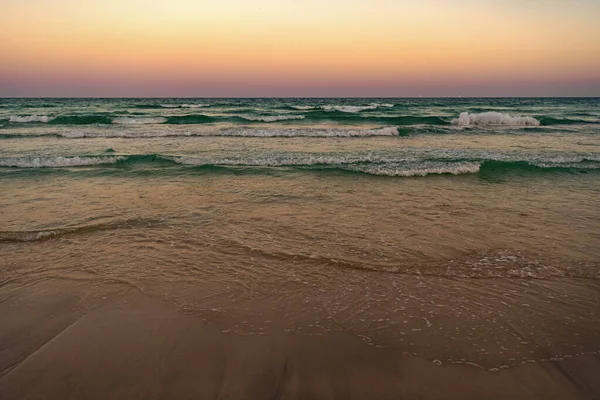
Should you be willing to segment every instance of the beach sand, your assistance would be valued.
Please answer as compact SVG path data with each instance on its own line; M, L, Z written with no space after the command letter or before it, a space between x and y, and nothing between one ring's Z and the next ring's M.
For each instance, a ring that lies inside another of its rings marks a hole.
M92 290L87 282L52 280L21 287L4 288L0 304L0 371L0 396L1 400L24 399L448 399L590 399L600 397L600 356L591 354L555 361L528 363L515 367L491 371L470 365L450 364L408 356L401 346L381 347L367 345L357 337L343 331L314 335L280 332L252 335L226 332L196 316L187 314L163 299L146 295L129 286L120 284L96 284Z

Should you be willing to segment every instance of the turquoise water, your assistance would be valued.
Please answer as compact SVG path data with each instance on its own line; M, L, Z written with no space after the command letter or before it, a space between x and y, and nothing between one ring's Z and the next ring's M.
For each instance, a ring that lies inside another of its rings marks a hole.
M99 284L125 283L147 294L161 297L229 332L262 333L272 329L315 333L345 328L371 343L394 345L411 342L411 354L447 361L458 360L492 366L516 364L557 352L564 354L597 350L598 282L600 272L600 99L1 99L0 114L0 285L6 293L38 282L77 281L93 294ZM445 343L449 327L467 332L459 335L461 349L430 347L431 342ZM498 351L482 352L484 338L498 344ZM541 343L545 339L544 350L523 343ZM563 315L581 315L565 321ZM563 299L580 298L576 304Z
M432 174L487 174L490 170L515 169L534 171L595 171L600 164L597 135L600 131L600 99L96 99L2 99L0 103L0 167L23 168L54 168L98 165L98 169L112 165L168 170L193 166L246 167L288 167L292 169L325 169L388 176L422 176Z

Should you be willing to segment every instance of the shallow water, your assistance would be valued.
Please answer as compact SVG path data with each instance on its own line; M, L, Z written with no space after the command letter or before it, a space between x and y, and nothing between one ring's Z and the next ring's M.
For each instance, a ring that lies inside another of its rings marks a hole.
M164 298L226 331L257 334L278 330L314 334L335 330L351 331L374 346L406 346L408 353L447 361L469 362L492 367L598 350L600 320L598 282L600 275L600 99L330 99L238 100L214 99L20 100L2 99L0 107L0 243L0 284L5 292L46 280L84 280L92 288L107 282L123 282L147 294Z

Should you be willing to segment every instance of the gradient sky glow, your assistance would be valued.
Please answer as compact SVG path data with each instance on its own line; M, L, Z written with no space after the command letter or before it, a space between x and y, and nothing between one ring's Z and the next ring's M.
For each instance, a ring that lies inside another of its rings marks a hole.
M45 97L163 96L184 97L286 96L392 96L600 96L600 0L594 0L257 0L0 0L0 97L26 96Z

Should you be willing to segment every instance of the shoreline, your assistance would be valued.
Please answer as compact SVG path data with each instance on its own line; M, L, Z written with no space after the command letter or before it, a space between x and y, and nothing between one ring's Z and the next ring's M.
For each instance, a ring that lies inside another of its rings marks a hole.
M499 398L591 399L600 394L600 356L592 354L558 361L536 362L491 372L469 365L449 364L403 355L403 348L370 346L346 331L312 335L280 332L257 334L225 333L218 327L182 311L166 300L146 295L126 285L56 281L36 283L8 291L4 287L0 311L8 323L0 327L1 355L0 391L2 399L49 398L203 398L251 399L412 398L430 399Z

